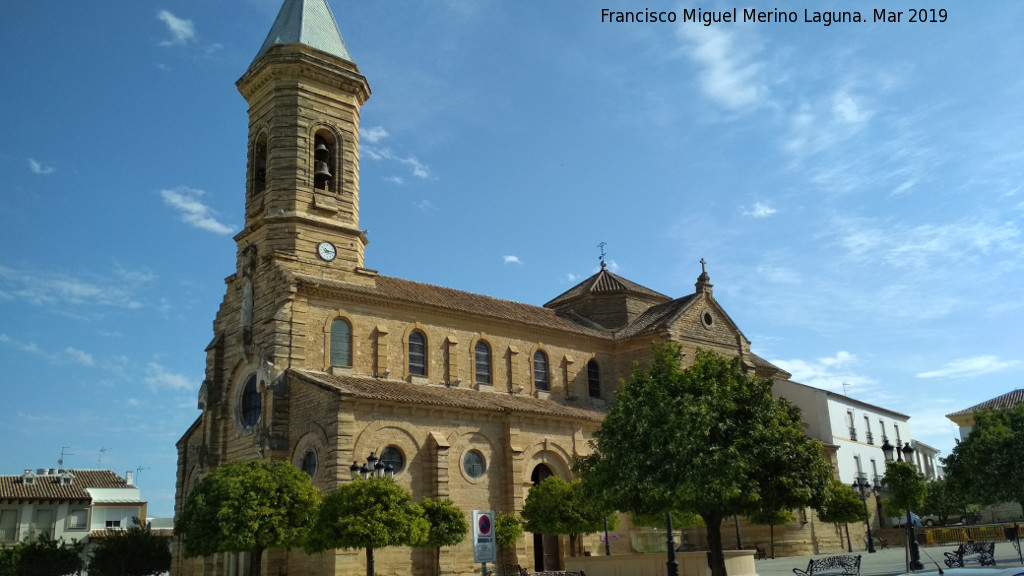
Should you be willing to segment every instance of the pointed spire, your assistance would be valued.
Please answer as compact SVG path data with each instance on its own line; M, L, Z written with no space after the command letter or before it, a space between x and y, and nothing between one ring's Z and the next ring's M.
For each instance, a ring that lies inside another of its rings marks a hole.
M283 5L267 37L254 61L278 44L300 43L347 61L354 62L343 40L335 19L326 0L285 0Z

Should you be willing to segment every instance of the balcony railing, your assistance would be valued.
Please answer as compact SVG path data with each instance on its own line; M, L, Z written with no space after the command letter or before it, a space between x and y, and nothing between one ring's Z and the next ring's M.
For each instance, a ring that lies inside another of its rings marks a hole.
M856 428L854 427L850 427L849 430L849 437L851 441L856 441L857 439L857 435Z
M18 531L16 527L12 527L8 528L0 528L0 541L9 542L14 542L18 540Z
M867 444L872 445L874 444L873 438L873 434L869 431L870 432L866 432L866 440Z

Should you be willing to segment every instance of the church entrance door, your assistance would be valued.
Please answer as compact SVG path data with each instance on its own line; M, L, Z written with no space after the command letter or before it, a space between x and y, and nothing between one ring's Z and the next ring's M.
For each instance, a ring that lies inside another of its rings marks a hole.
M534 534L534 559L535 571L547 571L560 570L560 562L561 556L559 546L559 535L548 535ZM540 463L534 470L531 476L532 484L536 485L554 474L548 466Z

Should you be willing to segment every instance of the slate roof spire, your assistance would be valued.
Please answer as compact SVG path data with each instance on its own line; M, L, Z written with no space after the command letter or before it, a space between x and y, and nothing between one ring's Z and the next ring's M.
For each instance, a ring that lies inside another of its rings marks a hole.
M278 44L287 44L300 43L355 64L343 40L335 19L326 0L285 0L283 5L268 35L254 61Z

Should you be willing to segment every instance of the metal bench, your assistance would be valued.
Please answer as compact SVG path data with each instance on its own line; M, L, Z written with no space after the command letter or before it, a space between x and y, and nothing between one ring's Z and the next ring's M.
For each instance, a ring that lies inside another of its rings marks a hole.
M487 572L488 576L528 576L528 571L517 564L507 564L503 565L493 565L489 566Z
M581 570L579 571L542 571L531 573L531 576L585 576L585 573Z
M872 538L872 540L876 549L888 549L889 545L888 542L885 538L876 536ZM864 542L867 548L867 538L865 535Z
M767 559L767 552L765 548L761 546L756 546L755 551L755 559Z
M861 559L861 555L842 555L810 560L806 570L802 570L794 567L793 572L798 576L811 576L823 574L850 576L859 576Z
M994 550L995 542L969 542L960 544L956 551L944 553L945 558L944 562L949 568L959 567L961 568L965 566L965 562L977 560L981 566L995 566Z

